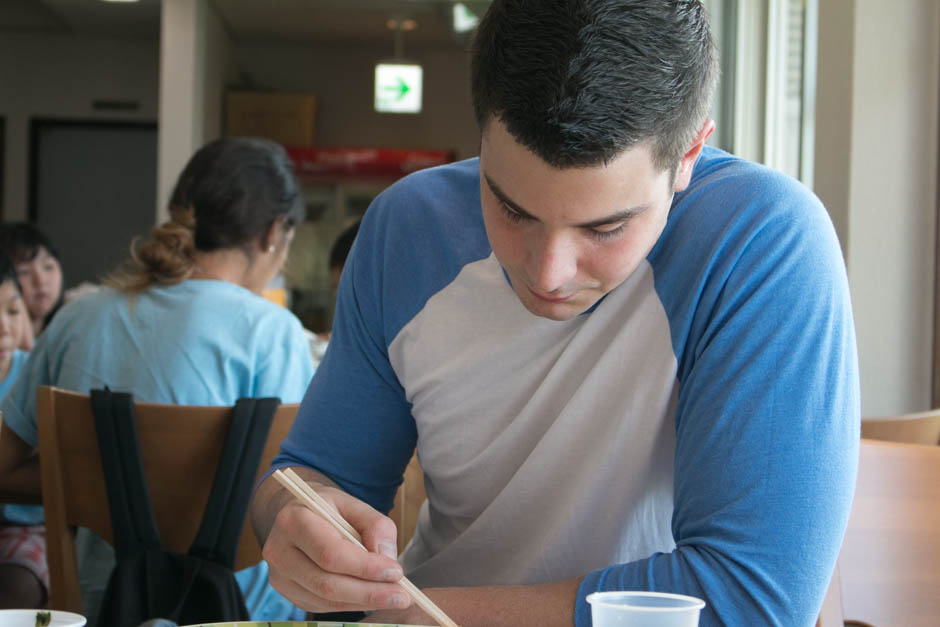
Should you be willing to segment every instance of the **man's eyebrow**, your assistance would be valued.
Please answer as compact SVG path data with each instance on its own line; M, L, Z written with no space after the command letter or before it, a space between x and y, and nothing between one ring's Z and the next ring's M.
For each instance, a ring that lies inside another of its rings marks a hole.
M588 222L575 225L580 228L594 228L628 220L642 213L648 209L649 205L642 205L630 208ZM492 193L503 203L515 212L529 219L538 220L536 217L527 211L506 195L500 187L484 174L486 182Z
M501 202L509 207L514 211L527 218L537 220L536 218L507 196L498 185L491 180L488 175L484 175L486 182L491 191Z

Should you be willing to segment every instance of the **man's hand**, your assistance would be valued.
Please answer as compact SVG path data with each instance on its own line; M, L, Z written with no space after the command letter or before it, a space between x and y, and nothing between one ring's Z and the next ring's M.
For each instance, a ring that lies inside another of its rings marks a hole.
M409 607L411 599L396 582L402 577L402 570L397 561L396 528L393 522L366 504L336 488L326 485L323 477L308 469L294 468L297 472L359 532L369 553L346 540L330 523L295 499L271 477L267 478L255 494L252 505L252 516L256 532L263 545L263 557L268 562L270 583L291 602L307 611L326 612Z

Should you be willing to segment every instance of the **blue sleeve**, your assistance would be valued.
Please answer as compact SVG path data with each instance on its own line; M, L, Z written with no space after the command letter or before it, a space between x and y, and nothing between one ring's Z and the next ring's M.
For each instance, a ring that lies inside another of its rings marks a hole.
M383 271L387 264L386 255L395 255L395 249L387 250L382 235L386 229L373 206L367 213L345 266L340 283L334 325L327 351L305 396L292 428L272 466L301 465L311 467L328 476L347 492L386 513L391 509L396 491L415 446L417 433L404 392L390 364L387 347L390 342L384 318Z
M590 626L590 609L583 597L597 590L650 590L683 593L707 600L699 625L813 625L839 551L852 500L857 467L860 405L854 329L843 260L831 224L821 206L807 191L786 202L793 186L772 186L761 193L766 197L736 224L722 224L722 253L709 253L674 282L679 289L660 290L665 308L695 312L673 329L679 364L679 395L677 408L673 530L676 546L673 552L592 572L583 580L576 607L576 626ZM693 222L681 239L701 237L701 227ZM653 255L683 254L682 247L672 246ZM788 211L776 211L773 204L791 204Z

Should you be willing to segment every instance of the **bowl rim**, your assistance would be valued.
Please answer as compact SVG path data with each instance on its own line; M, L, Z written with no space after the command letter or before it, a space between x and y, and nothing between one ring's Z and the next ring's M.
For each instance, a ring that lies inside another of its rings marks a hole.
M32 615L34 618L37 612L49 612L56 621L70 621L75 622L81 625L87 625L87 618L83 615L76 613L62 610L38 608L10 608L6 609L0 609L0 617L11 617L19 615ZM53 625L50 627L57 627Z

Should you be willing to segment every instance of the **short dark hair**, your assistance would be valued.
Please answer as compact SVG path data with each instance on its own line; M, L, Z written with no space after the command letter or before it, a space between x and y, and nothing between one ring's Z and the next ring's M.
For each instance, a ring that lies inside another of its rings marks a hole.
M58 252L47 235L35 226L25 222L5 223L0 228L0 253L7 255L14 264L31 261L39 254L40 250L44 248L50 256L61 262Z
M707 116L718 71L717 53L702 5L698 0L495 0L478 26L472 49L472 88L474 112L481 131L493 120L500 120L514 138L554 168L583 167L606 163L639 143L650 142L654 164L662 170L674 169Z
M22 293L15 262L13 260L7 252L0 252L0 285L8 281L12 281L18 293Z
M334 242L329 255L329 268L342 268L348 256L360 226L362 220L357 220L356 222L345 229L337 238Z

